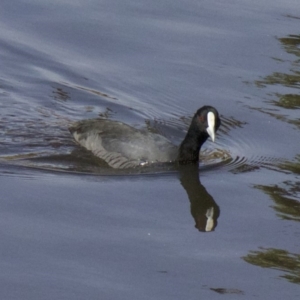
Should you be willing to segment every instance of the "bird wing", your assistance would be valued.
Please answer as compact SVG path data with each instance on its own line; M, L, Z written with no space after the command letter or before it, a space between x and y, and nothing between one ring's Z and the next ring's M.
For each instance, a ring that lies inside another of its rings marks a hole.
M93 153L96 156L102 159L110 166L117 169L131 168L142 164L142 161L139 159L133 159L121 151L120 146L118 142L119 138L115 134L111 134L112 130L108 132L104 129L106 124L106 120L102 120L105 122L99 122L99 120L88 120L91 122L78 122L71 126L69 129L73 136L76 141L82 146ZM119 135L122 136L123 132L120 132Z

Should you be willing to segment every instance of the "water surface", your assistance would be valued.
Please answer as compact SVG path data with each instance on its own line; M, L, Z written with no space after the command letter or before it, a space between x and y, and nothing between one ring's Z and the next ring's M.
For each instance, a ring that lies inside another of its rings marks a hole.
M295 1L245 1L241 3L214 1L107 1L10 1L2 0L0 15L0 149L1 297L7 299L195 299L206 297L210 299L241 297L248 299L297 299L299 295L299 225L300 215L299 102L300 11ZM194 169L178 169L171 165L127 171L112 170L74 143L68 131L69 124L77 120L99 117L122 121L133 126L161 133L177 145L181 142L194 112L204 104L214 105L221 114L222 124L215 143L208 141L203 147L199 172Z

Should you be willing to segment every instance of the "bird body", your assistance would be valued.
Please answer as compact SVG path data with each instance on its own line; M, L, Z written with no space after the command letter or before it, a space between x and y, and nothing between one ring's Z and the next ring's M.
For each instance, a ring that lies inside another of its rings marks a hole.
M82 146L93 153L96 156L104 160L109 166L119 169L129 168L146 165L159 162L170 162L177 161L180 163L191 163L198 162L199 158L199 152L202 145L210 135L214 140L214 135L220 124L218 113L213 107L208 106L204 106L196 112L186 136L179 148L171 143L168 139L161 135L147 131L142 131L120 122L104 119L93 119L80 121L73 124L69 129L76 141ZM214 121L209 121L209 115Z

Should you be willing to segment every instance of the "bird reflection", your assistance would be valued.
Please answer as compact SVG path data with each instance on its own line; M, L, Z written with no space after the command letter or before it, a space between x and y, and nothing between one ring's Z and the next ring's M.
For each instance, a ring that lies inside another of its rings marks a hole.
M195 226L199 231L203 232L207 232L214 231L217 225L217 220L220 214L220 208L215 202L212 196L207 192L205 188L200 182L199 175L199 171L198 164L192 164L180 166L179 173L180 171L180 181L182 185L186 191L190 201L191 205L191 213L195 221Z

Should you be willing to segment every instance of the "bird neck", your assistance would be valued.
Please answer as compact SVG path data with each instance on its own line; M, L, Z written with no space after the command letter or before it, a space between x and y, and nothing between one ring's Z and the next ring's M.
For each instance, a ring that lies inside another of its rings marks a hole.
M181 144L179 148L178 159L177 159L180 164L197 163L199 160L199 152L202 145L206 140L207 138L207 134L203 132L199 132L198 130L191 127L188 132L185 138Z

